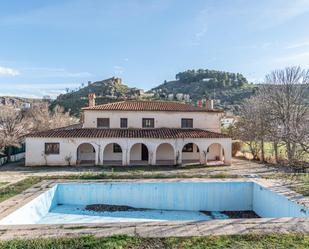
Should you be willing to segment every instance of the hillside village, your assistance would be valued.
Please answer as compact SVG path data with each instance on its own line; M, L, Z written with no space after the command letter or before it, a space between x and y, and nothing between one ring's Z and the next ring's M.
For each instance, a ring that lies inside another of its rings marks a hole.
M176 81L167 81L160 85L147 91L133 87L128 87L121 78L114 77L96 82L89 82L74 90L66 89L66 93L59 95L56 100L51 103L51 107L58 105L62 106L73 114L79 116L79 109L87 105L87 98L89 93L95 93L97 97L97 102L100 104L112 102L118 100L138 99L151 100L156 100L179 101L196 105L199 100L205 103L205 99L214 99L216 107L234 112L238 114L240 104L254 93L258 86L253 84L249 84L245 77L240 74L236 74L219 71L209 70L201 70L193 70L177 74Z

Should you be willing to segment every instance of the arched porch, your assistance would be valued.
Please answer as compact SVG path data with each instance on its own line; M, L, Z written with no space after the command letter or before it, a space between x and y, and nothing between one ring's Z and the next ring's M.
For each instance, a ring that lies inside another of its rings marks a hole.
M200 150L198 145L194 143L186 143L182 148L182 164L201 164L201 155Z
M130 165L146 165L150 164L149 155L149 150L147 146L143 143L137 143L133 145L132 146L130 149Z
M167 143L163 143L159 145L158 146L156 150L156 165L175 165L176 163L175 149L174 148L171 144Z
M79 165L84 164L90 165L94 165L95 163L96 155L96 151L93 145L89 143L83 143L79 145L77 149L77 160L76 164Z
M121 146L117 143L110 143L105 146L103 152L103 165L122 165L123 150Z
M225 164L224 149L222 145L218 143L214 143L210 145L209 145L207 149L206 158L206 164L209 165L221 165Z

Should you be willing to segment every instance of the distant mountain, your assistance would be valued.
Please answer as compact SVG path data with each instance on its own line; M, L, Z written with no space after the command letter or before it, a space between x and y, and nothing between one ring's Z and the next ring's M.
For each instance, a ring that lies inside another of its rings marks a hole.
M96 104L102 104L121 100L138 98L143 91L139 89L135 88L131 88L124 84L123 84L121 79L113 77L105 80L93 82L93 83L89 82L87 86L83 87L76 91L72 91L64 94L60 94L57 99L52 102L50 107L53 108L57 105L63 106L66 111L70 111L71 114L78 116L82 107L88 106L88 93L95 93L97 97L96 100Z
M199 69L197 70L188 70L184 72L181 72L176 75L176 80L170 81L166 81L162 84L150 90L156 98L174 100L188 99L190 96L190 100L195 101L207 98L210 99L215 99L215 103L216 107L237 112L240 103L245 99L253 95L259 85L250 84L246 78L242 74L220 71L204 69Z

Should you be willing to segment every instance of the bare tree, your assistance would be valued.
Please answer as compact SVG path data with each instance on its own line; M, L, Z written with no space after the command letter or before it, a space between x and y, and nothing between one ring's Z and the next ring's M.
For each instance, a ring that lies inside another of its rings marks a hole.
M265 161L265 143L269 138L271 127L270 123L268 122L267 111L267 106L261 99L259 95L252 97L244 102L240 109L241 115L240 122L236 123L236 137L241 140L249 146L252 155L254 159L260 159L261 161Z
M273 124L273 128L277 131L272 134L274 139L278 141L279 139L285 143L286 147L288 163L292 164L295 161L298 151L299 146L305 149L308 145L308 135L309 137L308 121L309 105L308 100L309 78L309 70L304 70L299 67L287 67L286 69L274 71L267 75L265 79L265 85L260 89L259 94L263 103L268 106L268 114L269 122Z
M23 137L30 132L42 131L50 129L59 128L78 123L78 119L70 116L68 112L67 114L62 107L56 106L53 111L49 111L47 101L36 106L29 110L21 110L10 107L5 106L0 108L0 151L2 151L6 148L8 149L7 156L9 161L11 154L11 147L20 147Z
M29 130L29 123L27 122L25 117L20 110L15 109L12 107L7 107L5 106L0 108L0 147L3 151L6 148L8 148L7 157L8 157L8 161L10 161L11 152L11 148L12 146L17 147L21 146L20 145L22 135L23 137Z
M77 124L79 120L76 118L72 116L70 116L69 112L65 112L64 108L58 105L57 105L49 115L50 118L49 127L51 129L63 127L75 124Z
M39 105L30 110L25 114L27 117L31 125L31 129L33 132L40 131L41 131L63 127L74 124L78 123L78 119L69 115L69 113L64 111L64 108L57 106L51 111L49 109L47 104L43 103Z

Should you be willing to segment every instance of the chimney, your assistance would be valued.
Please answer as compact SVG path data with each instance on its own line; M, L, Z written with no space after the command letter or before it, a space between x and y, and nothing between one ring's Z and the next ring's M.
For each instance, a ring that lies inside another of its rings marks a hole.
M214 107L214 100L210 99L211 100L206 99L205 108L205 109L210 110L212 110Z
M214 100L212 99L211 98L209 108L212 109L214 109Z
M95 105L95 101L96 97L95 93L90 93L88 96L89 103L89 107L94 107Z
M198 107L202 107L202 101L200 100L198 100L197 105Z
M208 111L209 107L209 100L207 98L205 101L205 109L207 109Z

